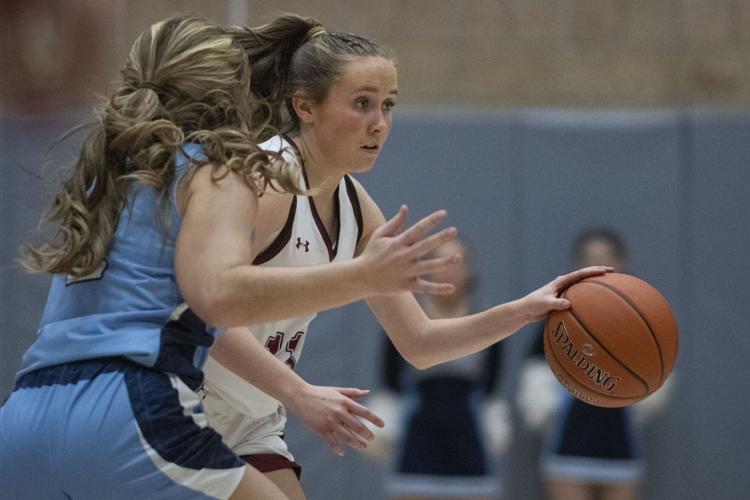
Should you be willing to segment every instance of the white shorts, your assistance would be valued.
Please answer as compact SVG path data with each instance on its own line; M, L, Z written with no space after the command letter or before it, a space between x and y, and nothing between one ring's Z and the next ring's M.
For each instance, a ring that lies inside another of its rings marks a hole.
M287 419L285 408L280 403L275 412L260 418L247 416L236 409L207 387L204 394L203 405L210 426L220 434L225 444L235 453L262 472L286 468L292 468L299 477L300 470L288 448L284 438L284 430Z

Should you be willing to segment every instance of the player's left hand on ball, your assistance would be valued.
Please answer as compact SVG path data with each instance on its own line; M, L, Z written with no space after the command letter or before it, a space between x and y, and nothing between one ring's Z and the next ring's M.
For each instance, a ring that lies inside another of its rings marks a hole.
M563 310L570 307L570 302L566 299L560 297L563 291L575 283L586 278L603 274L614 271L614 268L607 266L590 266L559 276L552 281L521 299L525 309L525 315L530 322L538 321L544 319L549 312L553 310Z
M374 435L360 419L364 419L379 427L385 426L383 420L369 409L353 400L367 395L370 391L354 388L341 388L309 385L296 398L292 408L289 404L289 409L307 426L321 435L336 454L340 456L344 454L342 443L346 443L353 448L360 449L366 448L367 442L373 439Z

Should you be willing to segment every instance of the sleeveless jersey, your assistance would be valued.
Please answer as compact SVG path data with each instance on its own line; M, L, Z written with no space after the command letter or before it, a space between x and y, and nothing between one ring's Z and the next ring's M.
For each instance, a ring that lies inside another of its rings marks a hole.
M362 218L358 198L351 179L345 175L334 194L335 211L338 215L338 238L332 238L328 235L316 209L313 199L306 196L294 196L285 225L273 242L254 259L254 265L283 266L309 266L351 259L362 233ZM230 371L209 356L204 368L206 393L220 398L242 413L257 418L272 414L278 410L280 403ZM270 352L293 368L300 358L306 338L309 323L315 318L316 314L310 314L247 327ZM300 154L291 140L277 136L259 146L264 150L281 151L287 161L299 164L303 170L302 182L305 188L309 188ZM209 407L211 398L207 397L206 402Z
M181 220L176 204L176 184L192 163L180 154L176 163L175 180L168 190L168 223L160 222L159 193L149 186L133 182L130 188L127 202L121 211L106 258L98 270L85 277L75 278L63 275L53 277L36 342L24 354L19 376L43 367L87 359L123 356L139 364L186 376L194 381L201 377L198 367L203 364L212 339L196 316L185 322L185 314L180 325L169 321L171 316L184 312L183 299L177 286L174 268L174 247ZM204 159L201 146L189 143L184 149L189 158Z

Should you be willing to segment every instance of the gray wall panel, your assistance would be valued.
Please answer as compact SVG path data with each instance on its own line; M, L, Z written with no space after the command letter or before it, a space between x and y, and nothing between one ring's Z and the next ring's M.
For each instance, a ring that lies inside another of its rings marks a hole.
M750 124L745 116L728 117L699 113L692 118L689 129L690 179L688 197L691 220L688 244L685 291L689 306L686 310L684 353L684 370L689 392L689 425L686 435L696 451L691 471L703 498L731 499L745 497L750 486L747 451L750 440L747 416L750 410L746 389L750 384L750 369L747 361L750 354L750 342L745 314L750 303L750 196ZM710 456L710 463L697 457ZM714 473L706 475L706 467L710 467Z
M750 438L747 428L750 341L745 328L744 311L750 300L750 195L750 112L733 116L677 111L591 112L555 111L520 111L480 115L452 109L439 113L400 109L391 139L373 172L358 176L389 217L403 201L410 205L412 222L435 208L448 208L453 223L476 243L482 267L482 296L486 303L502 302L526 292L569 268L568 250L573 234L589 224L613 224L622 230L632 251L631 271L656 285L673 304L681 327L682 344L668 407L642 429L648 466L644 497L671 500L690 498L742 499L750 487L746 456ZM18 166L28 162L36 172L45 151L57 135L80 117L67 117L41 124L4 117L0 121L0 172L5 183L0 187L0 315L4 329L0 337L0 400L8 393L23 350L32 342L46 294L47 277L25 275L13 262L16 247L27 237L37 221L47 183L35 180ZM374 387L379 383L377 365L382 335L364 303L321 314L313 325L299 373L316 384ZM292 450L305 468L303 479L309 498L382 498L384 469L351 450L343 460L333 455L321 439L305 430L292 418L287 436ZM540 499L536 470L537 438L519 427L505 467L506 498ZM532 336L524 332L508 341L505 392L510 395L515 388L517 368ZM58 165L51 165L47 180L54 181Z

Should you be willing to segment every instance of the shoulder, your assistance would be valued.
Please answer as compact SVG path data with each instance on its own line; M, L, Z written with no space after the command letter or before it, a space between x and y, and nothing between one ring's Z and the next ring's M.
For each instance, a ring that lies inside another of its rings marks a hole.
M357 247L357 255L364 249L373 231L385 222L384 216L380 208L361 183L349 174L348 178L353 186L355 192L359 203L362 219L362 236Z
M347 177L351 182L363 212L363 217L367 226L367 220L377 222L377 227L384 222L383 214L380 208L369 194L361 183L351 175L347 175Z
M258 207L260 223L271 227L275 227L284 222L288 216L291 204L296 195L286 192L282 192L276 191L269 187L258 200Z
M194 199L200 199L202 203L210 203L233 204L240 208L250 208L257 209L258 198L255 193L239 175L223 166L217 167L209 163L196 168L186 175L178 185L177 194L177 201L179 210L183 214L187 211L187 207L192 204Z

